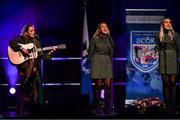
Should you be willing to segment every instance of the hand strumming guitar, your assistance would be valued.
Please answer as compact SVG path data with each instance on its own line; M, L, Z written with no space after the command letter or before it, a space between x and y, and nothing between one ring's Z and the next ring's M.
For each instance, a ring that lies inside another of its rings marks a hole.
M25 56L29 56L29 51L26 49L24 48L19 49L21 50L21 53Z

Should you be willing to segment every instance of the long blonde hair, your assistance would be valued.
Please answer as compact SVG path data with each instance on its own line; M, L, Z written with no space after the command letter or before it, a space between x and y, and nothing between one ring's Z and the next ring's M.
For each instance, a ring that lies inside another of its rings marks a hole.
M163 20L161 21L161 25L160 25L160 32L159 32L159 37L161 42L163 41L163 38L164 38L164 22L166 19L169 19L171 21L171 19L167 17L167 18L163 18ZM174 30L173 30L173 27L171 28L171 31L168 31L168 35L171 38L171 40L173 40L173 34L174 34ZM172 23L171 23L172 24ZM172 26L172 25L171 25Z

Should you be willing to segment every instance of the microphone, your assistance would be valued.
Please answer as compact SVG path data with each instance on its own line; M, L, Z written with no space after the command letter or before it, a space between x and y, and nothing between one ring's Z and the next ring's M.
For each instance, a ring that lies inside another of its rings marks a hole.
M174 30L172 26L171 25L169 30L174 33Z
M110 37L110 34L109 29L106 33L107 36Z
M165 51L167 44L167 42L163 41L162 44L162 49L164 49Z
M172 26L171 25L169 30L173 33L172 34L173 38L175 38L175 34L174 30Z
M40 38L38 34L35 34L35 38L38 39Z

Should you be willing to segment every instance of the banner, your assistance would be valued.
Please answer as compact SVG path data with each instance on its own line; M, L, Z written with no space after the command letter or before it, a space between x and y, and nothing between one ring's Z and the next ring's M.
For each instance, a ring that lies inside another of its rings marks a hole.
M142 98L149 97L159 97L162 101L163 99L162 82L160 74L158 68L158 60L159 60L157 51L156 50L156 43L155 38L156 34L159 30L160 26L160 22L166 10L164 9L126 9L126 23L128 27L129 39L129 50L127 54L126 75L126 99L125 104L131 104L128 102Z
M156 48L156 43L155 39L156 31L131 31L130 38L130 54L131 62L135 68L136 68L140 71L145 73L149 72L153 70L157 67L158 63L158 53L155 48Z

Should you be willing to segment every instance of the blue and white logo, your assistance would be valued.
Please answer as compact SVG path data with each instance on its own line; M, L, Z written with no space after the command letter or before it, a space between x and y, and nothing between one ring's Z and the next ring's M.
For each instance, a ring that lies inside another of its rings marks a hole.
M156 68L158 64L158 52L156 50L156 43L155 39L156 31L131 31L130 42L130 47L131 45L130 52L130 56L132 64L140 71L145 73L148 72L149 72Z

